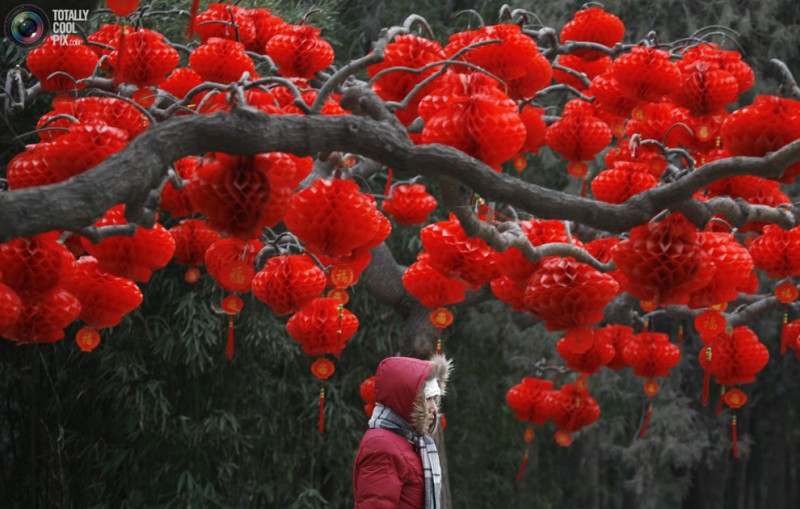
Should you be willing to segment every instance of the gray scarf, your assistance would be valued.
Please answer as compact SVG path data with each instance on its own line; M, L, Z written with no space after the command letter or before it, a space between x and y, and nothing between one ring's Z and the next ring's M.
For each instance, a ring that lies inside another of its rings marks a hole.
M375 407L369 423L369 428L387 429L404 438L419 451L423 469L425 492L425 509L441 509L441 470L438 453L433 439L428 435L418 435L404 419L390 408L378 403Z

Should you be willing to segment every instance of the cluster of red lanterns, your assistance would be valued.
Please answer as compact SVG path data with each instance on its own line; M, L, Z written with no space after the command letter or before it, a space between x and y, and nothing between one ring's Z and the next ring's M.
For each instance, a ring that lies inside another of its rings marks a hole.
M384 100L405 104L394 111L406 126L419 117L425 125L414 142L447 144L499 171L508 160L522 171L526 154L547 145L567 161L570 175L589 178L589 162L607 147L606 168L593 178L590 189L597 200L618 205L658 185L667 165L663 154L632 139L654 139L669 147L686 147L700 164L729 156L762 156L800 138L800 101L765 96L729 115L725 108L753 85L753 73L738 53L702 43L676 55L641 45L612 60L606 51L579 46L585 41L611 49L623 40L625 27L619 19L596 6L581 10L560 30L560 43L577 49L558 57L558 67L587 74L587 82L554 67L517 25L495 25L451 35L448 45L410 34L398 36L384 48L384 61L368 68L373 90ZM179 222L168 231L160 224L94 243L77 235L64 242L56 232L0 244L0 335L20 343L57 341L77 318L86 325L76 336L82 350L98 346L100 329L115 326L143 300L137 285L173 259L188 267L186 281L197 282L202 264L220 288L232 293L220 303L228 318L227 357L233 356L233 319L245 306L241 295L251 292L278 316L290 315L286 330L314 360L311 371L322 382L336 371L333 363L359 328L358 320L345 306L350 288L372 259L369 251L388 238L392 225L372 197L347 178L320 179L297 191L312 169L313 159L274 151L247 157L213 152L176 161L173 168L187 187L165 183L160 209ZM599 407L587 392L584 378L603 368L629 368L645 380L645 394L656 396L658 383L680 360L680 350L666 334L617 325L589 328L604 319L604 308L622 289L638 297L647 308L680 303L694 309L717 309L758 285L754 267L777 279L800 276L800 230L753 223L745 227L760 234L746 249L731 232L699 231L677 212L633 229L628 239L588 243L585 248L603 263L613 261L618 270L608 274L572 258L525 259L517 247L498 253L481 240L468 236L455 216L424 227L420 235L424 251L402 278L407 291L431 310L431 322L442 330L454 321L449 307L465 299L465 292L488 284L499 299L542 320L549 330L567 331L556 347L569 368L580 374L579 382L556 389L551 381L527 378L508 393L507 400L519 418L535 425L553 419L560 445L599 416ZM333 50L314 26L288 24L268 10L213 3L200 14L195 1L189 33L201 39L183 68L177 51L156 31L108 24L87 38L108 47L88 45L77 37L61 45L51 38L28 55L26 65L47 92L76 92L94 72L137 89L132 98L143 106L164 93L181 100L205 81L224 85L258 76L250 51L269 56L281 76L295 84L308 105L318 97L309 82L333 63ZM120 99L62 95L38 123L41 139L9 162L6 176L11 190L60 182L95 167L149 127L151 121L134 105ZM728 330L720 312L704 310L695 321L705 344L699 362L723 387L750 383L768 360L768 350L746 326ZM380 207L400 225L423 224L438 204L421 183L391 185ZM770 206L791 202L774 180L735 176L709 185L697 199L727 196ZM570 100L559 119L545 121L544 109L533 106L531 100L555 78L594 97L594 102ZM244 101L267 114L300 114L293 93L284 86L244 91ZM527 220L516 223L533 247L559 241L583 247L558 221ZM263 232L282 223L302 244L296 253L280 248L257 272L255 259L264 247ZM204 90L188 108L198 113L230 112L237 98ZM800 350L800 327L785 316L780 348ZM95 226L127 226L123 204L111 209ZM138 1L108 1L113 13L126 17L138 9ZM747 399L739 388L727 391L724 402L738 409ZM786 306L797 299L796 286L776 290L777 299ZM327 101L322 114L348 114L333 100ZM788 169L779 182L790 183L800 172L800 164ZM367 406L375 402L367 380L361 391ZM320 431L324 431L324 385L320 393Z

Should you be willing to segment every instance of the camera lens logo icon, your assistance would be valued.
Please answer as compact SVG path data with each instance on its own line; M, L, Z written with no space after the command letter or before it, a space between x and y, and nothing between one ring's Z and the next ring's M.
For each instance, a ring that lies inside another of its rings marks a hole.
M43 10L36 6L26 4L14 8L8 15L5 20L5 34L8 39L17 45L24 48L32 48L44 42L46 35L50 28L49 20Z

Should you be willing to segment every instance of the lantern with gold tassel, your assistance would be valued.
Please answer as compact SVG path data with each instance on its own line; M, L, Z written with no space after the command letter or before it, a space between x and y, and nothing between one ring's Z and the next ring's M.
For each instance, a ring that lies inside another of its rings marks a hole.
M329 298L317 298L292 316L287 323L287 330L292 337L301 344L304 352L312 356L333 355L338 358L346 343L357 331L359 324L357 317L344 307L337 299ZM312 367L312 373L322 381L333 374L334 367L332 362L324 358L316 360ZM323 385L320 391L320 412L318 429L320 433L324 433L324 417L325 389Z

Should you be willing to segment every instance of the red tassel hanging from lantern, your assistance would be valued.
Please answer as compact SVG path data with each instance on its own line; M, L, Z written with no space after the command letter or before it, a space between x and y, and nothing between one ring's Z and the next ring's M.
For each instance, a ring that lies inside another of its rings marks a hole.
M320 358L313 362L311 368L312 374L320 380L322 384L320 390L318 429L319 433L324 433L324 415L326 392L324 385L324 381L334 374L335 370L335 365L329 360L325 358Z
M225 352L226 358L231 362L234 354L234 344L235 340L234 335L234 317L243 309L244 303L242 299L235 295L229 295L223 299L221 307L224 313L229 316L228 323L228 332Z

